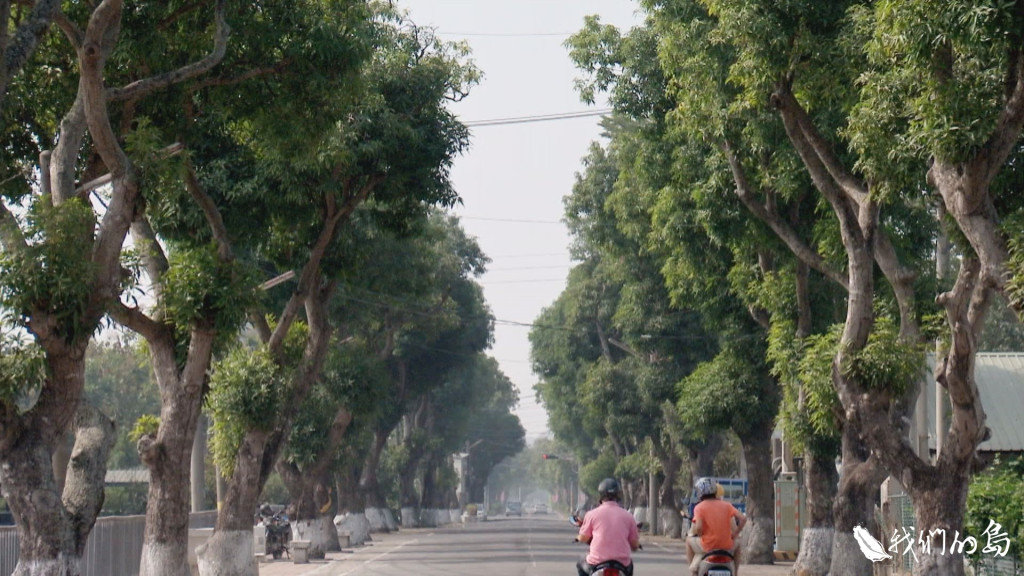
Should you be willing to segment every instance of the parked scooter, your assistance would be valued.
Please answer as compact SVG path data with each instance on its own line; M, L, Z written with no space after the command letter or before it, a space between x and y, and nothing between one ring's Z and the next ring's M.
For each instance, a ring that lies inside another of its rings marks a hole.
M271 556L275 559L280 559L283 554L290 555L288 546L291 539L291 528L287 518L279 514L275 514L268 518L264 518L265 531L266 537L266 546L265 553Z

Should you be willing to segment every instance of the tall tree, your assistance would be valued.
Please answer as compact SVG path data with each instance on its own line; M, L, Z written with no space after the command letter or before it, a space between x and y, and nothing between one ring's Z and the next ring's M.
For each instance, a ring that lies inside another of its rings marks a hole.
M243 143L251 133L248 126L259 127L276 137L248 149L259 162L251 166L267 179L265 190L277 192L263 197L283 202L279 210L269 214L270 226L252 251L276 270L297 269L295 287L280 307L272 326L258 313L251 317L266 348L288 377L292 402L275 414L272 425L253 430L243 438L235 465L216 532L207 551L210 570L240 545L251 546L251 537L246 540L255 500L285 441L297 410L320 376L333 331L327 307L336 290L344 262L339 233L359 206L371 202L381 222L398 229L407 227L411 219L436 205L448 205L457 199L447 176L453 159L467 144L467 131L443 106L448 99L463 97L475 78L475 70L463 61L464 49L440 42L430 32L414 27L386 10L375 19L372 53L360 70L354 94L319 93L329 101L338 121L326 124L312 117L308 123L280 123L280 117L260 115L231 133ZM284 348L289 330L303 312L308 331L301 360L295 364ZM322 127L324 131L315 138L305 138L303 128ZM301 115L316 111L299 106L293 113ZM236 564L232 570L247 569Z
M148 278L153 307L122 304L111 311L114 319L146 338L162 400L161 425L138 442L141 458L150 470L147 515L141 574L183 574L187 567L171 560L187 553L190 461L211 362L217 348L232 340L256 302L258 280L253 261L238 257L252 251L254 223L266 223L267 206L251 199L261 173L237 181L228 176L227 162L253 162L228 134L251 117L251 107L242 107L232 93L259 80L277 87L289 86L313 102L322 103L329 88L343 94L342 85L353 78L358 55L366 51L361 34L349 34L369 18L368 11L359 12L360 1L327 4L321 2L269 4L233 12L235 36L244 50L230 50L216 73L186 84L156 103L132 101L121 120L141 125L134 144L144 150L151 134L173 135L185 146L188 157L180 168L163 176L159 193L146 194L145 210L137 213L131 232ZM135 11L127 23L135 44L152 58L173 56L193 50L191 43L169 41L145 32L154 27L177 31L196 13L191 7L163 15ZM262 112L274 109L282 112L296 106L293 98L264 100ZM324 72L313 57L325 51L343 65ZM282 16L274 27L266 27L265 19L275 13ZM153 65L145 58L132 63L141 68ZM296 31L312 31L299 42ZM289 53L291 60L281 63L281 53ZM306 130L309 138L325 136ZM232 204L229 198L243 198Z
M1002 194L998 176L1015 148L1021 127L1019 42L1021 23L1019 4L1009 3L990 11L971 3L960 3L927 14L911 3L796 4L753 11L748 3L702 2L717 20L719 45L736 52L728 80L743 92L737 102L758 105L769 98L803 166L835 216L846 259L844 277L851 299L832 374L846 419L843 423L844 470L837 514L862 507L878 474L871 469L879 464L905 481L919 515L917 526L941 535L962 528L963 497L940 499L938 493L963 495L978 442L984 437L984 418L970 374L977 337L992 288L1002 291L1006 285L988 274L1005 274L1004 238L992 223L1000 207L1014 210L1015 196ZM907 216L924 211L925 173L948 211L963 210L957 220L970 247L961 263L958 285L938 299L946 308L953 341L941 369L961 407L950 430L957 430L956 448L944 452L934 467L913 452L899 423L916 391L914 370L897 360L868 374L860 369L881 359L871 347L872 334L886 333L874 325L880 301L892 301L900 319L898 346L917 345L921 285L916 282L931 218ZM958 555L944 555L935 544L924 547L918 573L958 573L963 569ZM857 559L847 530L854 519L844 514L838 520L845 541L834 550L847 553L843 566ZM864 487L843 493L852 481ZM887 283L875 280L876 265ZM672 8L679 3L657 3Z
M2 423L4 437L0 451L2 490L21 528L18 574L78 574L86 540L101 504L106 457L113 434L109 419L81 408L84 380L86 347L102 316L117 299L124 284L119 254L130 224L140 206L146 158L126 152L124 144L132 132L131 124L119 125L115 103L140 100L167 87L204 74L222 59L227 41L223 2L203 5L202 18L190 22L193 39L200 30L209 53L187 65L169 64L154 76L152 68L118 89L104 86L117 76L106 70L107 61L131 52L130 43L122 41L124 2L109 0L94 5L69 7L70 13L58 13L54 2L36 3L33 24L42 30L49 14L58 22L66 43L53 51L72 49L80 74L76 93L50 96L46 102L68 102L68 111L51 133L36 133L36 142L53 144L53 150L37 150L39 179L29 201L28 218L20 222L5 200L0 216L0 235L4 248L3 278L5 305L16 312L47 358L48 374L38 399L29 410L5 410ZM79 433L63 494L59 494L50 462L54 448L72 425ZM107 196L94 211L88 200L99 183L90 180L106 172ZM5 71L32 51L21 54L6 53ZM22 94L37 102L40 95L26 89ZM23 36L9 48L26 47ZM18 104L28 110L31 101L21 100ZM9 4L5 3L3 12L8 22Z
M636 27L626 35L589 18L584 29L569 40L575 62L588 76L579 81L583 98L592 101L597 91L608 91L618 115L609 122L610 152L618 171L603 208L614 216L615 226L598 227L598 231L617 228L633 248L627 252L644 255L633 262L649 261L645 267L635 266L634 278L616 317L625 320L629 309L645 312L663 324L685 312L672 310L672 306L689 309L695 323L702 322L708 334L719 334L718 342L696 329L678 331L687 344L675 344L695 359L707 359L716 347L722 350L720 359L692 377L692 386L680 387L679 405L690 415L685 421L700 422L699 434L710 438L710 430L734 428L742 440L751 482L751 535L747 540L747 559L756 562L771 562L774 530L769 437L774 423L779 396L778 385L769 375L759 346L750 343L765 338L769 317L764 304L749 296L759 291L747 285L759 281L747 271L758 267L767 276L773 272L775 246L765 242L760 229L747 227L742 219L717 210L722 206L700 200L708 197L711 183L701 181L708 172L699 159L684 156L702 151L700 146L680 146L670 112L675 105L665 71L658 64L659 37L654 26ZM716 372L716 366L729 366L733 377L711 378L716 393L708 394L707 374ZM759 402L738 404L722 411L723 397L757 397ZM686 358L684 353L664 345L652 350L660 358ZM634 346L647 348L659 338L640 339ZM735 370L742 367L750 371L741 377ZM691 207L698 209L694 214L680 213ZM656 335L668 333L654 325ZM676 381L689 371L677 372ZM742 384L730 391L728 384ZM739 336L741 345L731 341ZM718 249L708 250L709 242ZM697 199L684 199L690 193Z

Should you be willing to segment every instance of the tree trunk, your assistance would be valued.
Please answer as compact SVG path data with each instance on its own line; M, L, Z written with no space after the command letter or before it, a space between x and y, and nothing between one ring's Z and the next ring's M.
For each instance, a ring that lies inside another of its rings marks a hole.
M382 532L390 531L386 518L386 506L383 498L380 493L378 477L379 464L391 430L375 430L374 439L363 467L359 483L359 490L365 500L365 512L370 523L373 531Z
M308 557L312 559L323 559L331 545L331 539L337 547L337 531L331 521L329 529L324 521L325 514L334 507L330 496L329 475L325 470L326 466L316 466L317 470L309 471L299 471L294 465L279 463L277 468L290 494L291 522L294 540L305 540L310 542Z
M914 483L915 487L911 494L915 513L915 526L920 528L916 530L913 542L909 543L913 550L909 550L906 543L899 543L898 550L890 551L891 555L916 553L918 560L914 565L914 576L964 576L964 555L951 547L956 535L961 542L965 538L963 527L970 473L966 466L952 473L931 473L924 479L918 478ZM988 543L983 536L975 534L979 551ZM918 539L919 534L923 538L924 546ZM969 544L967 550L972 551Z
M161 332L162 338L148 338L156 379L161 391L161 423L155 438L144 438L139 441L140 457L150 471L146 516L146 526L139 576L191 576L187 562L189 518L191 507L191 488L190 475L193 445L202 405L204 387L212 355L214 331L193 330L185 366L179 371L174 339L168 329Z
M424 527L434 527L448 522L440 522L440 515L443 508L447 512L448 505L443 492L437 484L438 468L445 463L437 454L430 454L425 462L423 476L423 491L421 503L420 524Z
M401 511L401 525L407 527L414 527L418 526L421 507L421 500L415 485L420 467L420 463L423 459L425 450L421 442L413 440L409 444L409 456L400 473L399 480L399 492Z
M231 477L228 481L223 503L218 513L214 534L208 541L197 549L200 576L258 576L258 571L255 554L264 550L254 550L254 536L253 527L259 498L271 467L266 458L266 449L270 434L265 432L249 431L243 438Z
M743 454L747 464L747 476L749 484L746 515L749 521L743 532L744 545L742 558L745 564L774 564L774 545L775 529L774 506L773 473L771 467L771 438L769 426L764 426L764 430L753 429L751 434L746 434L741 438Z
M805 495L809 525L802 531L800 549L794 568L794 576L827 576L831 565L832 547L835 531L832 506L836 498L838 477L834 462L834 456L825 450L817 450L812 447L804 451L805 465Z
M347 409L339 408L335 415L323 447L309 466L301 468L295 464L282 461L277 463L277 469L289 492L292 511L291 518L294 539L310 541L308 557L312 559L322 559L329 549L337 548L337 532L333 523L333 513L325 520L325 514L334 509L331 493L329 468L333 464L335 455L352 420L352 414Z
M839 486L833 508L835 525L830 572L831 576L871 576L873 572L872 563L862 552L854 535L854 527L866 528L873 536L879 533L874 511L879 495L879 486L887 474L874 459L867 459L867 449L860 440L850 422L843 429L842 444L842 468Z
M50 460L51 454L50 447L36 434L26 434L7 452L4 464L0 468L0 488L19 528L19 554L14 576L77 576L81 571L81 554L67 514L62 505L57 493Z
M365 502L359 490L359 477L362 473L357 466L351 463L336 473L338 498L339 502L339 516L333 520L338 530L347 530L350 534L350 544L354 546L360 546L370 539L370 527L365 514Z
M691 476L690 486L692 487L699 478L714 476L714 461L723 445L723 439L721 433L711 433L704 444L694 447L688 447L689 461Z
M361 474L361 470L356 468L350 460L346 465L335 471L335 477L338 496L338 507L340 515L347 512L357 511L362 512L365 504L359 496L358 487L358 479Z
M38 431L24 433L5 455L4 462L0 469L0 489L19 527L19 557L13 576L76 576L81 573L81 561L87 539L102 506L104 497L103 486L107 457L115 439L113 422L91 407L83 406L77 411L74 422L76 434L63 496L59 498L51 464L52 448Z
M679 504L675 489L675 485L682 463L681 459L673 449L668 457L661 462L664 474L660 489L659 518L661 525L662 533L672 538L681 538L682 532L682 519L679 508Z

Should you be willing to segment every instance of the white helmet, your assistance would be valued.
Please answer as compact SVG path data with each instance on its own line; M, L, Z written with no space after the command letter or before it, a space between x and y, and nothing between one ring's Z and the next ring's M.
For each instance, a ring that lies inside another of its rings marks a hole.
M706 496L715 496L717 492L717 485L715 481L710 478L702 477L696 481L694 488L698 498L702 498Z

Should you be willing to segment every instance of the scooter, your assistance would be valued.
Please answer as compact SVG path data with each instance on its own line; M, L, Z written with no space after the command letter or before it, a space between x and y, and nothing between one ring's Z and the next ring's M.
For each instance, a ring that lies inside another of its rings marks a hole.
M698 576L733 576L734 572L734 558L730 551L718 549L706 552L702 557L698 569Z
M627 567L616 561L612 560L597 565L591 575L592 576L625 576L627 573Z
M265 553L270 555L275 559L280 559L283 554L290 554L288 547L291 537L290 523L279 514L275 514L265 521L266 547Z

